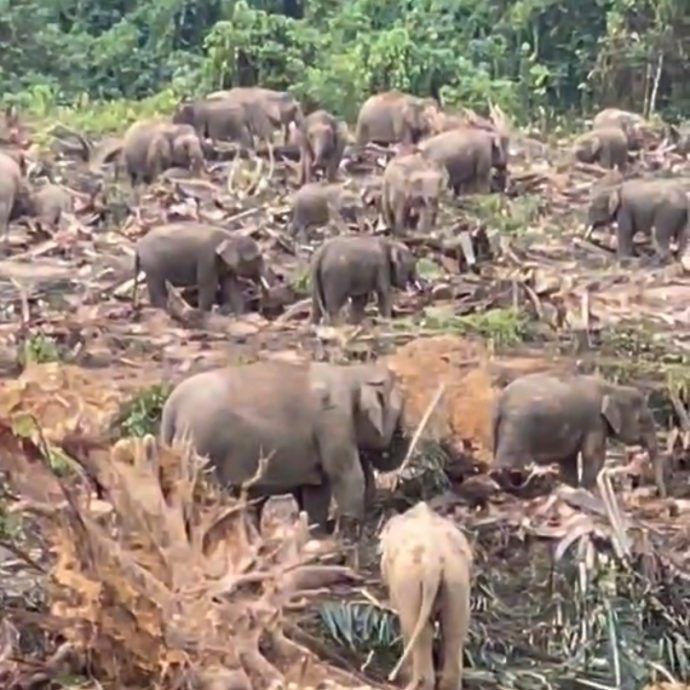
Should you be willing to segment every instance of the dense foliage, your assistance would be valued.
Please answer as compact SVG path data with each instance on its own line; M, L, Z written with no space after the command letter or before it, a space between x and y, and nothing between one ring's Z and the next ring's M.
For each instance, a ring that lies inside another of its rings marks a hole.
M690 111L690 82L684 77L690 57L690 14L686 0L393 0L2 0L0 19L0 87L5 98L28 106L115 98L138 99L164 90L176 97L236 84L254 84L290 89L311 105L322 105L351 119L366 94L391 87L441 97L445 103L484 107L489 96L519 118L545 117L568 110L586 111L611 103L646 111L659 110L672 119Z

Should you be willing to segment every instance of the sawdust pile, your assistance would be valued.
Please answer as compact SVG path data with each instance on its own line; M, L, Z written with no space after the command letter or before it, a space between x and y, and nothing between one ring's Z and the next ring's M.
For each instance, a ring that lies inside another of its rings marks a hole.
M246 516L246 502L217 496L207 484L198 459L187 447L162 448L151 437L121 441L114 448L74 435L65 439L64 448L105 488L106 502L91 501L87 483L58 478L40 459L40 450L28 440L16 437L6 423L0 424L4 453L0 465L12 490L22 494L21 509L36 514L47 548L55 554L49 598L50 612L41 615L41 628L60 634L65 641L43 665L23 661L19 653L0 657L0 679L3 687L27 687L39 677L50 677L70 659L67 671L92 673L102 681L124 686L226 690L313 685L329 679L341 687L362 686L360 679L322 663L314 654L284 636L285 612L319 589L358 580L350 568L317 564L322 549L309 540L305 521L269 524L261 537ZM21 626L21 611L10 623Z

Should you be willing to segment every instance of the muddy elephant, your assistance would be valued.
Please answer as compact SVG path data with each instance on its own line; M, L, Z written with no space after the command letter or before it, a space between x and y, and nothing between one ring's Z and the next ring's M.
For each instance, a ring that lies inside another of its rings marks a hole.
M294 122L298 127L302 126L304 118L302 107L297 99L287 92L258 87L235 87L230 89L211 93L206 97L208 100L221 99L231 102L256 106L265 114L272 126L283 130L284 142L287 145L289 138L289 125Z
M417 220L417 229L424 233L430 232L435 225L441 196L448 183L448 175L446 169L430 160L419 152L394 157L388 164L384 172L381 202L381 210L384 221L395 234L403 234L406 228L411 226L414 215Z
M317 170L323 171L327 181L332 183L336 181L338 169L343 156L344 151L349 139L347 125L325 110L318 110L311 113L306 117L302 128L297 130L296 138L300 149L300 184L311 182Z
M338 220L339 215L344 221L356 223L361 229L364 218L364 203L361 197L356 191L347 188L340 183L311 182L304 185L293 194L291 202L291 217L290 230L293 236L303 239L310 228L326 224L332 220Z
M373 236L351 235L331 238L323 243L312 256L311 267L312 307L312 322L317 323L325 316L334 323L341 309L350 299L352 323L360 323L364 316L365 308L371 294L376 293L379 312L383 318L392 318L392 288L404 289L416 283L416 260L411 251L401 242Z
M474 127L464 127L438 134L421 142L419 146L421 152L428 158L437 164L445 167L448 173L449 186L457 193L489 193L492 189L492 172L496 170L501 181L501 185L505 185L505 176L507 169L507 152L498 134Z
M636 113L616 108L606 108L599 112L593 119L592 126L594 130L614 126L621 128L626 134L628 141L628 148L631 150L636 150L642 145L645 135L649 133L651 129L644 117Z
M135 281L133 300L136 305L137 282L136 277L141 269L145 272L150 301L153 307L165 308L167 301L166 280L175 287L196 287L198 291L198 308L208 312L216 300L217 292L221 291L221 304L228 305L237 315L244 312L243 290L239 279L249 279L266 288L263 258L258 244L250 237L236 236L221 228L195 222L178 222L163 225L152 229L137 242L135 258Z
M173 117L173 123L192 125L200 137L215 141L233 141L245 149L255 148L255 139L270 142L272 135L272 125L263 109L257 104L234 98L214 98L181 103Z
M13 210L19 201L19 197L24 193L26 189L21 170L19 165L13 157L3 152L0 152L0 229L4 230L5 243L8 241L9 231L9 223L13 215Z
M197 174L204 169L204 157L201 142L193 126L188 124L176 124L162 120L151 119L135 122L129 127L121 141L111 146L107 154L103 156L103 163L111 162L117 155L121 156L132 186L142 183L149 184L163 171L173 166L187 168Z
M435 513L424 501L405 512L390 518L383 528L379 540L381 578L388 590L391 602L398 613L404 645L403 655L387 678L393 682L403 666L411 656L411 674L406 688L417 690L460 690L462 686L463 662L463 651L470 624L470 598L473 555L467 539L452 521ZM442 665L437 684L433 658L434 624L439 622Z
M267 459L263 473L249 491L250 497L265 497L292 492L301 510L306 510L311 524L326 528L331 493L335 499L341 518L363 520L368 495L374 490L372 466L381 471L391 471L401 464L408 447L402 430L403 396L393 374L385 366L378 364L337 365L324 363L301 365L277 361L255 363L213 370L192 376L179 384L166 401L162 412L161 435L164 442L170 444L176 434L189 433L198 453L209 457L221 484L237 487L256 474L260 457ZM366 463L359 455L368 450Z
M390 91L371 96L364 103L359 112L356 129L356 141L359 146L372 142L382 144L399 143L415 143L433 131L434 118L439 110L438 102L431 98L421 98L398 91Z
M665 265L671 258L671 239L678 243L678 259L682 257L687 246L690 229L690 201L681 182L670 179L633 179L617 184L604 184L592 194L588 211L588 234L594 229L616 221L617 253L620 260L633 256L633 238L637 232L651 233L655 252L655 263Z
M658 452L654 421L644 396L637 388L612 384L598 377L582 375L558 376L542 373L523 375L514 380L500 393L495 406L492 425L495 469L520 469L531 461L543 465L558 463L562 480L573 486L578 486L577 454L582 453L582 485L588 488L594 487L599 471L604 467L607 438L614 438L626 444L639 444L647 449L654 468L655 481L661 495L666 496L663 461Z
M37 219L39 223L53 229L57 227L64 212L71 212L73 208L73 197L65 188L60 185L49 183L44 185L38 189L34 190L25 182L15 202L12 213L12 217L28 216Z
M577 137L573 144L573 155L576 160L587 164L597 163L605 168L617 168L621 171L625 170L628 160L628 138L625 132L617 125L600 127Z
M680 154L687 157L690 153L690 122L684 122L679 125L670 127L670 136L676 147L676 151Z

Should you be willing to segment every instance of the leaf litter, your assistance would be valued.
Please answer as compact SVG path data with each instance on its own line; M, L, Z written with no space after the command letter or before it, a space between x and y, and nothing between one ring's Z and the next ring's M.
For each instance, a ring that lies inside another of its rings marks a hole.
M54 232L30 224L12 226L9 257L0 261L0 372L0 429L4 483L0 495L0 577L4 589L0 627L0 680L7 688L66 687L76 677L84 688L262 688L274 685L381 687L399 651L399 628L380 585L374 551L376 530L388 514L422 497L456 520L472 540L477 556L466 678L469 687L549 688L573 682L590 687L657 687L669 690L690 676L687 455L690 439L687 351L690 333L689 280L682 267L617 269L609 232L582 237L583 213L592 185L601 183L604 172L595 166L555 167L517 135L507 195L445 202L434 235L407 237L422 266L427 288L415 295L399 295L395 320L368 319L365 327L309 328L306 275L312 247L333 228L318 230L309 246L298 246L286 230L295 153L278 147L270 180L250 162L219 159L209 164L203 180L170 170L138 197L66 148L52 156L54 177L75 192L75 208ZM380 490L358 573L344 566L337 544L312 542L293 510L272 520L259 537L246 517L246 500L225 495L209 484L199 460L187 447L160 448L152 437L113 440L113 425L141 391L213 366L270 358L342 362L384 356L403 381L410 434L426 419L415 454L403 473L378 476ZM507 493L489 478L491 404L497 392L517 375L541 370L596 372L649 389L673 469L672 499L660 500L636 482L649 471L639 452L612 450L598 496L559 485L550 470L533 470L518 489ZM199 313L185 295L172 290L166 312L130 304L134 242L154 224L177 219L201 219L256 238L269 261L271 289L266 300L247 290L252 312L241 318ZM387 159L374 149L345 162L344 169L372 201L367 224L376 229L376 181ZM639 159L637 173L690 175L688 163L662 144ZM471 236L478 263L469 271L461 234Z

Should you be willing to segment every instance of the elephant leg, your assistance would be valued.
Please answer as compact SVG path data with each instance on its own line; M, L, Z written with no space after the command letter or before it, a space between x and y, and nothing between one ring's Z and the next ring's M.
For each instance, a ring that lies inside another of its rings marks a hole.
M678 260L682 259L687 249L689 239L689 231L688 226L684 224L678 233L677 240L678 244L677 255Z
M578 455L576 452L574 455L563 458L560 462L560 479L566 484L573 487L579 487L577 465L578 459Z
M293 493L298 504L300 511L304 510L307 514L310 527L314 526L313 533L318 535L331 533L333 527L329 525L328 518L332 492L330 486L327 482L320 485L305 485L301 487Z
M403 234L405 230L406 212L406 204L404 199L398 198L394 199L393 230L394 234Z
M352 324L357 325L361 323L365 316L365 309L370 295L366 294L364 295L359 295L351 296L351 300L350 315Z
M156 275L149 275L147 272L146 277L146 282L149 295L149 300L152 306L158 308L165 309L167 304L167 291L164 278Z
M418 579L403 572L401 577L392 582L390 588L390 596L398 612L403 640L405 644L409 641L416 625L422 601L422 589ZM411 654L412 673L405 690L434 690L435 676L433 661L433 628L430 621L427 621Z
M606 454L606 438L603 432L596 432L590 432L585 438L581 449L583 466L582 471L582 486L588 489L595 488L598 474L604 466Z
M611 148L606 146L601 150L600 161L600 165L605 168L610 169L614 168L613 162L613 158Z
M373 507L376 497L376 486L374 473L371 463L365 460L361 461L365 482L365 510L369 510Z
M381 270L377 279L377 284L376 291L378 307L381 317L390 319L392 316L392 298L390 280L386 278L383 271Z
M619 259L625 259L633 256L633 238L635 230L633 220L629 211L621 209L618 214L616 219L617 223L616 231L617 245L617 255Z
M228 275L223 278L222 285L223 304L229 304L234 314L239 316L244 313L245 306L243 292L241 285L234 275Z
M463 660L463 648L468 633L470 616L469 573L453 572L452 568L447 568L444 574L444 581L440 591L440 622L442 646L442 668L437 690L459 690L462 686Z

